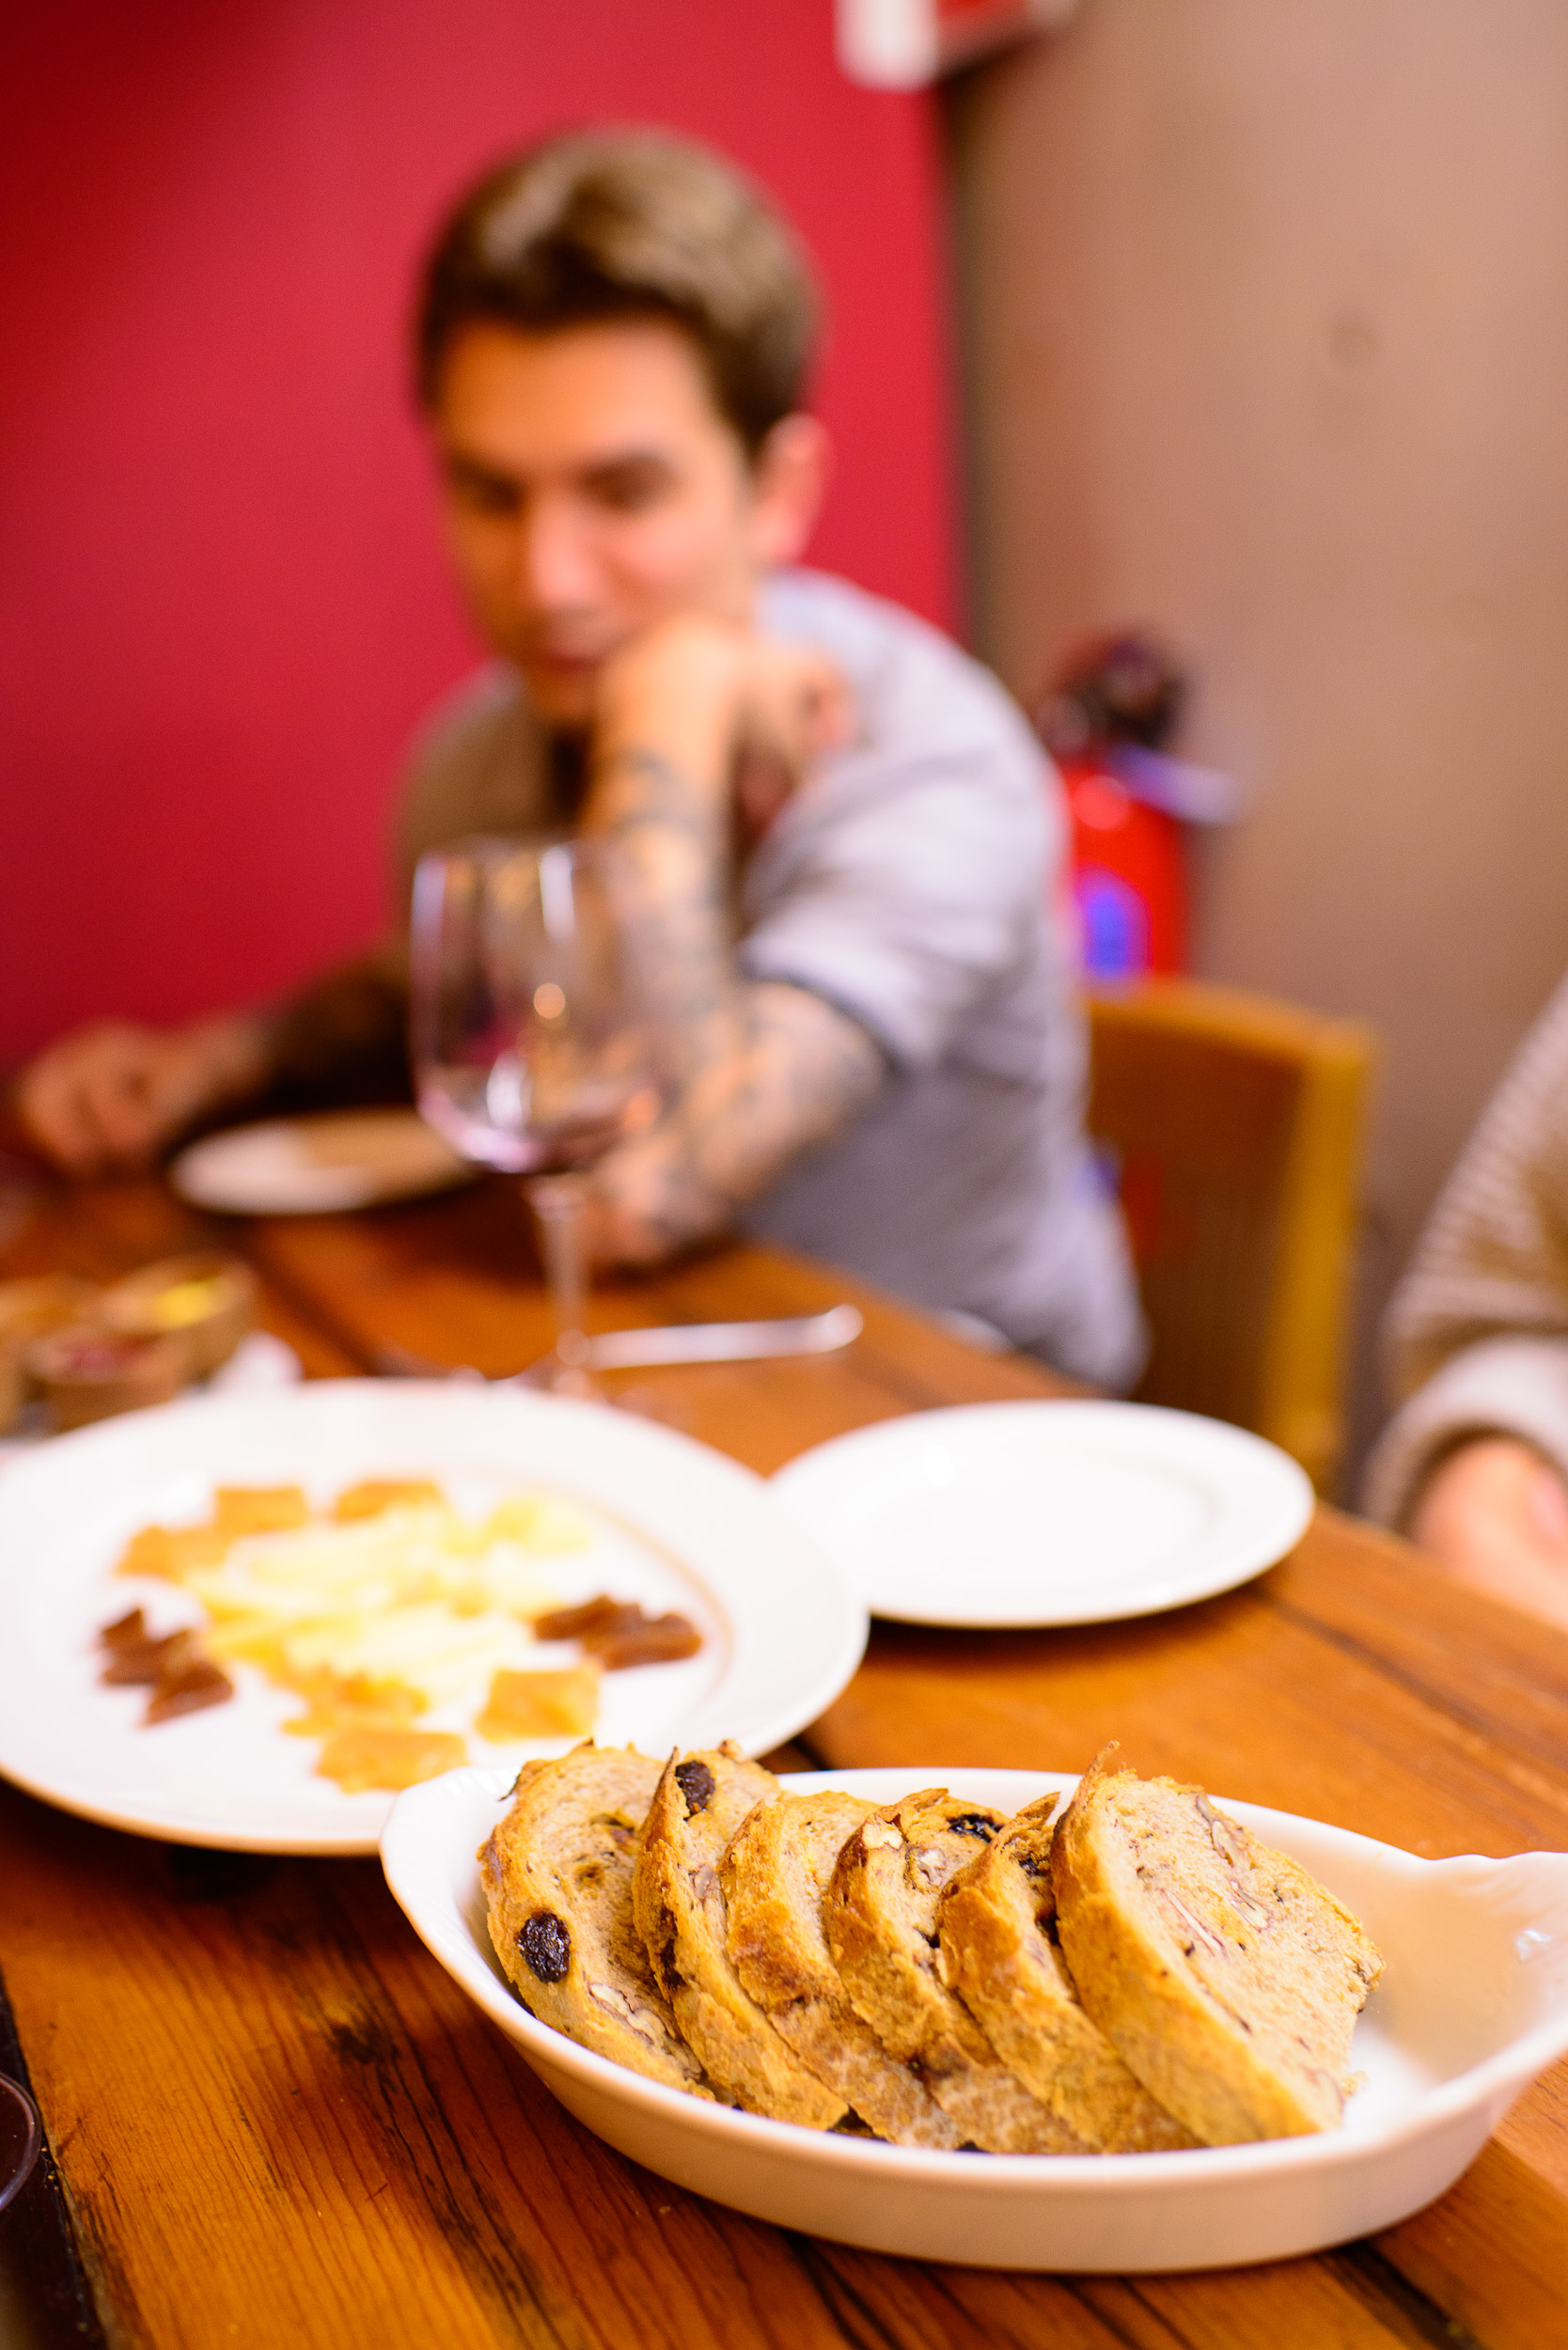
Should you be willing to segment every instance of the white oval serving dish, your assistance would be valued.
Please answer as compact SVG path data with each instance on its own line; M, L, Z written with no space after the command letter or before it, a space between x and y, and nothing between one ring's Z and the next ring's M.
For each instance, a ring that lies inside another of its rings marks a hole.
M388 1884L429 1950L516 2044L541 2081L579 2121L618 2150L677 2184L767 2221L880 2251L974 2265L1085 2273L1147 2273L1236 2265L1300 2255L1385 2228L1435 2199L1464 2171L1524 2086L1568 2049L1568 1854L1428 1861L1329 1825L1240 1803L1223 1808L1309 1868L1363 1919L1384 1952L1387 1971L1357 2029L1353 2059L1368 2076L1339 2131L1310 2138L1163 2154L1058 2157L938 2154L808 2130L696 2100L620 2068L536 2022L512 1995L491 1950L475 1853L506 1805L499 1777L468 1768L416 1787L398 1799L381 1842ZM786 1788L841 1787L879 1803L933 1784L1006 1812L1076 1781L1070 1776L979 1769L908 1769L803 1775Z

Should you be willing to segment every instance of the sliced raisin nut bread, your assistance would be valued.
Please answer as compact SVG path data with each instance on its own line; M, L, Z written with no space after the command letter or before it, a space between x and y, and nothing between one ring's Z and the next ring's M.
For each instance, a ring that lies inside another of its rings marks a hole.
M870 1803L846 1793L822 1790L803 1794L784 1794L758 1805L735 1830L719 1866L727 1905L729 1954L743 1985L804 2064L876 2134L897 2144L954 2149L960 2144L959 2131L908 2064L889 2055L852 2004L827 1946L822 1918L823 1897L844 1842L872 1810Z
M1084 2007L1151 2093L1203 2143L1221 2144L1309 2133L1335 2125L1341 2117L1353 2026L1383 1963L1364 1930L1307 1871L1218 1810L1200 1790L1164 1778L1146 1780L1113 1765L1108 1748L1081 1781L1053 1840L1052 1869L1061 1946Z
M523 2004L541 2021L600 2054L670 2086L707 2095L699 2064L681 2040L669 2005L654 1982L633 1916L634 1856L638 1832L659 1778L658 1763L632 1750L597 1749L589 1741L563 1758L525 1764L514 1788L511 1807L478 1854L494 1948Z
M845 2117L846 2104L800 2060L747 1992L729 1955L727 1907L719 1865L732 1835L757 1802L781 1792L775 1777L729 1743L713 1751L673 1756L661 1776L649 1809L635 1872L634 1912L653 1972L669 2000L678 2029L698 2059L718 2095L750 2111L826 2130Z
M1196 2139L1147 2092L1082 2008L1054 1940L1055 1904L1050 1873L1051 1816L1060 1799L1053 1794L1020 1811L946 1887L938 1903L939 1974L973 2013L1004 2063L1087 2145L1103 2152L1145 2152L1192 2146Z
M959 2130L962 2141L991 2152L1077 2153L1092 2150L1006 2067L971 2014L937 1972L937 1908L943 1888L1005 1824L1000 1814L959 1801L939 1789L921 1792L872 1812L851 1834L840 1852L822 1907L826 1941L855 2008L893 2057L913 2066Z

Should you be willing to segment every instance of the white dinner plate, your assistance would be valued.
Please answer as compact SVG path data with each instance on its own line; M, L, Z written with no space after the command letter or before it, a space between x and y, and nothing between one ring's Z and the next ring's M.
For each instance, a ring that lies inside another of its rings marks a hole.
M1568 2050L1568 1854L1428 1861L1340 1829L1238 1802L1224 1809L1307 1867L1362 1919L1385 1956L1386 1971L1356 2029L1352 2060L1367 2076L1338 2131L1269 2142L1166 2154L1061 2157L945 2154L816 2132L702 2101L630 2072L536 2022L512 1994L490 1947L475 1853L506 1805L503 1777L467 1768L399 1797L381 1847L390 1887L428 1949L518 2047L541 2082L591 2131L655 2173L768 2222L881 2251L980 2266L1123 2274L1199 2269L1291 2258L1387 2228L1440 2195L1466 2167L1526 2084ZM932 1766L786 1778L787 1789L842 1788L880 1804L932 1783L1004 1812L1076 1783L1070 1776Z
M437 1192L472 1180L478 1171L412 1108L390 1107L338 1111L253 1123L208 1136L181 1152L168 1168L172 1185L186 1200L205 1209L245 1214L337 1213Z
M1313 1512L1313 1490L1301 1467L1275 1446L1226 1423L1168 1409L1112 1402L1031 1400L932 1411L870 1426L815 1447L776 1471L773 1486L793 1515L839 1563L873 1615L914 1622L959 1626L1044 1626L1115 1620L1168 1609L1233 1587L1277 1561L1301 1538Z
M597 1737L661 1752L731 1736L751 1751L767 1750L818 1716L854 1672L865 1642L866 1616L839 1574L751 1472L693 1439L608 1407L526 1392L431 1383L317 1382L285 1392L188 1400L68 1434L8 1466L0 1481L0 1774L74 1812L170 1841L262 1852L372 1852L391 1804L387 1794L347 1794L314 1772L315 1745L280 1731L300 1701L238 1665L234 1701L144 1729L145 1689L101 1685L96 1633L138 1602L157 1633L200 1620L195 1604L169 1583L112 1573L128 1536L148 1524L196 1523L207 1516L213 1484L300 1482L319 1504L361 1478L430 1476L474 1515L536 1481L583 1500L604 1521L588 1549L541 1559L541 1573L566 1605L601 1592L688 1615L705 1636L695 1657L606 1674ZM474 1737L471 1751L512 1775L529 1753L558 1752L572 1742L490 1748ZM431 1727L464 1727L470 1705L430 1716Z

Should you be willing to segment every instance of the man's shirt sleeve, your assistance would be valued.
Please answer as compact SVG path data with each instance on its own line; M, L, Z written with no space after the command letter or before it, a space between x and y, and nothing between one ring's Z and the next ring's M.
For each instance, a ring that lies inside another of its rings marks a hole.
M1043 778L1002 769L980 754L972 764L952 759L906 765L901 774L856 775L857 760L832 769L784 811L777 840L765 843L747 901L756 912L739 950L745 975L808 988L859 1021L897 1068L916 1072L937 1066L979 1005L1039 951L1050 825Z

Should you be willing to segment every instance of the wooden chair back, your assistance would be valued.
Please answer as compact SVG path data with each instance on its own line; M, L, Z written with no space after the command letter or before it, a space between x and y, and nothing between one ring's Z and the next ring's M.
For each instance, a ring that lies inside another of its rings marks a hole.
M1186 980L1159 980L1090 996L1092 1073L1089 1126L1117 1178L1153 1342L1137 1398L1229 1419L1274 1440L1303 1465L1321 1492L1330 1489L1342 1446L1344 1358L1364 1108L1374 1048L1369 1029L1270 999Z

